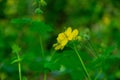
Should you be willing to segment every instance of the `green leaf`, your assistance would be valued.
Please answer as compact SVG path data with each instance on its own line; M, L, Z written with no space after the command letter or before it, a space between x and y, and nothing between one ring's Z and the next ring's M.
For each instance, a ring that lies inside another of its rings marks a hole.
M50 33L51 31L52 33L52 29L53 30L51 26L47 25L44 23L38 20L34 20L36 21L33 21L30 27L31 31L35 32L36 33L40 34L40 36L45 37L43 38L49 37ZM43 34L44 34L44 35L43 36Z
M19 53L21 49L17 44L13 44L15 45L12 45L12 53Z
M46 6L47 4L44 0L40 0L40 3L42 6Z
M116 77L120 79L120 70L116 72L115 75Z
M60 66L55 64L56 63L46 61L44 65L44 69L45 69L49 71L59 70L60 68Z
M42 14L43 12L40 8L36 8L35 11L36 14Z
M31 22L32 21L31 18L15 18L17 19L12 19L11 22L13 24L26 24Z
M13 64L21 61L23 59L15 59L15 60L10 63Z
M61 70L67 72L72 76L72 80L78 80L83 79L84 75L85 75L82 67L80 62L78 58L74 52L73 50L65 50L62 52L56 52L53 57L51 61L55 64L53 65L59 65L59 72L61 72ZM78 76L81 75L83 76Z

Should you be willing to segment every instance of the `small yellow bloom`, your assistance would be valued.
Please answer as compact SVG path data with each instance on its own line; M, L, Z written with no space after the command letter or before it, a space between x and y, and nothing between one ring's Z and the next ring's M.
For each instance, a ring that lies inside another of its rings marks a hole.
M109 17L108 16L104 16L103 18L103 22L107 27L109 25L111 21Z
M56 51L57 50L61 49L61 50L65 47L61 45L62 44L56 43L54 45L53 43L53 48L54 46Z
M57 38L57 43L53 44L53 48L54 46L56 51L57 50L61 49L61 51L68 42L69 41L74 40L78 34L78 30L76 29L73 30L73 32L71 27L68 27L66 31L59 34Z

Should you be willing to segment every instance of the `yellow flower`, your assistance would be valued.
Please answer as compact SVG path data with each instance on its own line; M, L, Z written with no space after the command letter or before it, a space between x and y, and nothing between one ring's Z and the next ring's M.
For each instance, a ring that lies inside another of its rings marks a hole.
M56 50L57 50L61 49L61 51L68 42L69 41L74 40L78 34L78 30L76 29L73 30L73 32L71 27L68 27L66 31L59 34L57 38L57 43L53 44L53 46L55 49Z
M103 17L103 22L107 27L109 25L111 21L109 17L107 15Z

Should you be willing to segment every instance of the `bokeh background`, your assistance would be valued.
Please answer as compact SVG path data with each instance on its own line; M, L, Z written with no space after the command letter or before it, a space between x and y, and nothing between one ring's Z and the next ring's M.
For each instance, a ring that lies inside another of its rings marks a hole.
M18 44L21 48L20 54L23 59L22 64L22 75L24 79L25 80L42 80L44 67L42 67L43 63L41 59L42 55L41 54L42 50L41 48L41 44L42 42L45 54L45 55L49 57L51 52L53 51L52 45L56 40L57 34L61 32L65 29L70 26L73 28L76 28L80 30L78 31L85 32L89 32L90 40L94 47L98 55L103 55L104 59L105 58L103 62L104 62L101 66L97 66L100 70L89 73L93 75L95 75L91 77L97 76L94 74L100 73L100 74L97 80L120 80L120 1L118 0L45 0L47 4L46 6L40 6L35 2L38 0L0 0L0 80L18 80L18 69L17 64L11 64L12 60L15 58L15 54L12 53L12 49L11 47L14 43ZM83 78L83 72L79 73L79 71L75 69L74 65L78 66L77 62L75 61L74 61L77 57L72 59L75 56L70 57L72 55L67 55L67 57L63 56L60 54L55 56L59 57L62 56L63 61L57 63L60 63L55 65L50 66L48 67L52 67L52 71L47 74L48 76L48 80L86 80L84 79ZM57 68L59 67L53 67L61 64L64 65L65 63L66 67L61 67L66 71L61 72L63 73L57 72ZM96 60L97 61L93 64L89 65L90 70L94 70L96 69L95 65L101 62ZM88 53L87 51L83 49L83 52L81 52L83 56L83 60L89 60L92 58L87 58L84 54ZM40 14L36 14L35 11L38 7L42 12ZM65 53L74 53L71 51L67 51L65 52L61 52L62 54ZM75 63L77 64L71 64L72 60ZM70 59L71 60L68 60L68 56ZM92 48L87 47L90 49ZM64 64L61 63L64 62ZM102 67L102 72L101 70Z

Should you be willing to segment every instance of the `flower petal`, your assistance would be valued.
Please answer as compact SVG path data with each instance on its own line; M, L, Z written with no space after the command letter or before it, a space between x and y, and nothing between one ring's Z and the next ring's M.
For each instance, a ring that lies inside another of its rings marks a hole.
M73 31L69 37L69 41L70 40L76 39L75 38L78 34L78 30L76 29L74 30Z
M70 34L71 36L72 28L70 27L68 27L66 31L64 33L67 38L69 37Z

